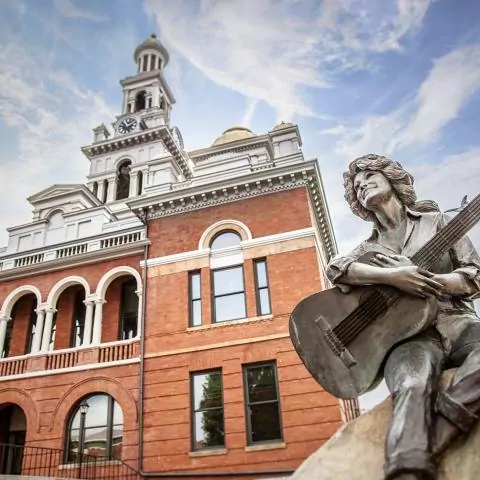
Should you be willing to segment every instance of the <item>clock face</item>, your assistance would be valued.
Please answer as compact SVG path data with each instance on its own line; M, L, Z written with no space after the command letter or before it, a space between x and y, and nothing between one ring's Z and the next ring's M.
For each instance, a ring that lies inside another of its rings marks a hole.
M128 117L122 121L119 125L118 128L118 132L122 134L124 134L129 133L133 131L137 125L137 121L136 119L131 117Z

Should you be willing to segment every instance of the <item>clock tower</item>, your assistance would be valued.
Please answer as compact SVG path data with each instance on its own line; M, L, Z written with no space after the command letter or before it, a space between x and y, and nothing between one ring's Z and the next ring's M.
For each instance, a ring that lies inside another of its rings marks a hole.
M153 33L149 38L136 48L133 55L136 66L136 74L120 81L123 91L122 111L111 124L113 132L112 136L104 123L94 129L94 140L92 144L81 148L91 164L87 185L100 201L109 205L113 211L128 215L128 208L125 203L126 199L145 194L168 190L172 184L189 179L192 175L191 162L184 148L182 137L178 128L170 126L170 113L175 100L164 76L164 69L169 61L169 54Z

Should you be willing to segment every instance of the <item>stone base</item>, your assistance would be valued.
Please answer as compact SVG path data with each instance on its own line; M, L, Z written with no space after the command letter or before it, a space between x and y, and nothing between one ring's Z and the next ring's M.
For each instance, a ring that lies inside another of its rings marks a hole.
M392 408L390 399L386 399L383 403L346 425L318 450L309 457L296 471L289 480L383 480L384 448L384 442ZM439 463L438 480L475 480L480 478L480 424L478 424L469 435L458 438L445 453Z

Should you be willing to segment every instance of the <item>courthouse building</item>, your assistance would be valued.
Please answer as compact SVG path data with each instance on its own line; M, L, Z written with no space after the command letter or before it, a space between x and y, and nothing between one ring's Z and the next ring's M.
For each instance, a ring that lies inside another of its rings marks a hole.
M204 148L186 152L179 128L171 125L170 115L176 100L163 75L170 56L153 34L133 52L137 73L120 81L124 105L109 130L103 124L94 129L92 143L81 148L90 169L85 183L53 185L27 198L34 212L30 223L8 227L8 245L0 250L0 473L23 473L34 452L37 466L48 457L49 469L43 476L105 478L116 468L115 478L166 477L184 472L184 478L257 478L288 474L354 414L355 404L339 403L312 379L294 350L288 334L288 317L300 299L327 286L324 270L336 247L317 161L304 159L298 126L283 122L261 135L242 127L230 128ZM93 475L89 470L99 456L103 468Z

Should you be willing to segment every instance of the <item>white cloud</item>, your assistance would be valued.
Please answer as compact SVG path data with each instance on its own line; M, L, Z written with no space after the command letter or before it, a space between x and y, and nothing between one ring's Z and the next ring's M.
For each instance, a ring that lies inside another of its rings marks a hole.
M405 147L417 144L426 145L436 140L441 131L446 125L457 117L462 108L466 106L471 98L480 88L480 44L456 49L435 61L431 70L414 95L401 100L398 107L386 115L365 117L359 126L342 124L322 130L319 134L334 134L339 137L336 146L336 152L349 158L371 152L388 155Z
M276 109L278 120L290 120L295 113L306 116L316 115L303 94L304 87L328 87L337 73L346 69L368 67L368 53L399 49L400 41L410 30L419 27L431 0L398 0L396 4L382 1L352 0L325 0L320 4L311 0L298 2L271 0L203 0L199 2L159 0L147 0L147 9L155 17L165 41L208 77L218 84L232 89L254 100L264 100Z
M446 124L457 117L461 109L480 88L480 44L457 49L435 61L433 67L428 76L419 89L416 99L418 109L407 125L400 140L400 144L410 144L414 142L431 142Z
M82 19L89 20L95 22L103 22L108 21L108 17L104 15L99 15L87 10L84 10L75 6L72 0L54 0L54 4L59 13L65 17L69 18Z
M15 157L8 148L0 151L0 191L8 192L8 202L0 202L0 216L4 228L30 221L30 207L24 198L57 182L82 182L88 170L88 160L80 153L80 146L91 142L91 128L112 118L116 112L107 105L101 97L78 84L68 73L53 67L45 68L43 60L50 53L37 46L29 46L29 50L13 42L0 51L0 82L4 93L0 98L0 118L6 126L2 131L3 146L15 138ZM5 231L1 230L1 244L5 243Z

